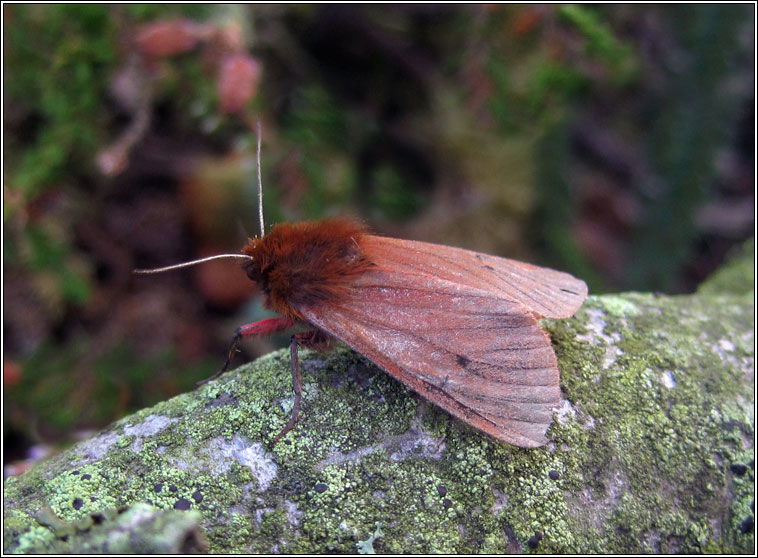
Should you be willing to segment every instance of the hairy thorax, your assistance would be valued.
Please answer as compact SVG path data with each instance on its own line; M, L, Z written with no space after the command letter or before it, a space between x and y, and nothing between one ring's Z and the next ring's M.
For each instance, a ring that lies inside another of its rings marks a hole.
M266 306L284 316L296 319L302 318L298 309L338 297L350 288L352 278L371 266L361 247L361 240L365 232L362 226L348 220L326 220L293 224L277 224L264 238L250 238L243 251L254 259L243 266L251 280L255 281L266 297Z

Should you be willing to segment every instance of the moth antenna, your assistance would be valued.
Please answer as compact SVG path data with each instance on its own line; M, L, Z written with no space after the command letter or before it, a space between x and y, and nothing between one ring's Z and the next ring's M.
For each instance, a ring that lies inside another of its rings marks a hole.
M217 259L226 258L235 258L239 259L254 260L251 256L243 254L221 254L191 261L154 269L137 269L133 270L133 274L151 274L164 272L191 266Z
M258 187L259 209L260 237L263 238L264 234L263 202L262 200L263 196L261 168L261 138L262 134L261 129L261 122L259 118L256 123L257 131L257 173Z

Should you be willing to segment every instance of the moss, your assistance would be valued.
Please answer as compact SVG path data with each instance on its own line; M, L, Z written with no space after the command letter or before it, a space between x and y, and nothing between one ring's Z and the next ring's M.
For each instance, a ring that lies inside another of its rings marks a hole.
M742 246L737 249L730 255L728 264L723 266L710 277L699 287L698 292L705 294L720 294L731 293L735 294L754 293L755 284L754 280L755 262L755 237L744 242Z
M33 515L46 505L63 521L76 522L102 510L145 504L160 512L196 513L210 552L355 553L381 521L383 536L372 541L377 553L492 553L534 550L538 552L749 552L755 539L743 527L753 514L752 405L752 300L749 295L672 297L632 294L590 298L573 320L543 320L556 345L565 400L543 448L525 450L497 442L433 407L347 349L341 348L326 356L303 351L304 400L298 425L273 448L267 446L288 419L292 397L288 355L282 350L228 373L212 383L121 420L99 435L6 483L6 550L31 552L64 544Z
M592 368L592 376L580 375L578 381L563 375L567 398L592 419L592 436L581 436L575 425L555 432L553 439L558 443L566 430L571 437L568 445L580 458L573 470L582 475L582 484L601 493L591 498L607 502L615 510L600 530L594 549L609 552L702 552L717 547L722 551L732 543L746 551L753 539L737 536L737 529L728 529L718 545L713 540L719 533L709 520L730 509L727 494L733 492L723 460L738 443L736 433L752 436L754 425L747 406L733 403L746 395L744 363L753 361L752 349L731 347L735 352L731 361L718 351L721 340L752 328L750 305L733 299L689 297L667 298L644 295L625 295L624 312L619 312L618 296L589 300L582 312L600 311L606 326L592 338L594 346L616 355L611 363ZM581 514L569 516L572 533L589 519ZM727 419L722 411L734 408L739 410ZM714 461L715 451L722 457ZM637 310L629 313L632 304Z

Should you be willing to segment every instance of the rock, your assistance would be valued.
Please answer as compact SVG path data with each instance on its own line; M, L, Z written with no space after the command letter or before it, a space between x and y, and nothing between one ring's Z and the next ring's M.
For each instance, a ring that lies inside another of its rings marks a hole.
M324 356L302 350L304 397L298 425L273 448L266 446L288 420L293 400L287 350L278 351L223 375L216 381L118 421L95 436L5 482L5 552L146 552L183 546L215 553L463 553L525 552L532 546L545 553L752 553L754 545L754 291L744 288L719 290L709 287L687 297L631 293L590 297L573 319L542 320L552 337L559 360L563 400L544 448L520 450L472 429L427 402L345 347ZM125 513L142 518L125 531ZM173 526L168 544L165 530L154 528L161 521Z

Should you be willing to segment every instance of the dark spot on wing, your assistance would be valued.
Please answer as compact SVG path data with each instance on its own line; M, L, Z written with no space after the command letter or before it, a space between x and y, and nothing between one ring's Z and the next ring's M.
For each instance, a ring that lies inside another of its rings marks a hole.
M465 368L469 365L470 361L466 356L458 354L457 356L456 354L456 360L459 366L463 368Z

